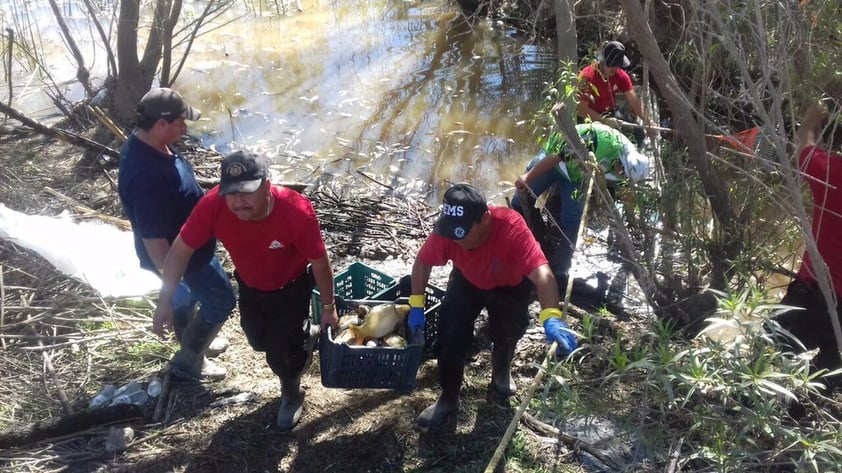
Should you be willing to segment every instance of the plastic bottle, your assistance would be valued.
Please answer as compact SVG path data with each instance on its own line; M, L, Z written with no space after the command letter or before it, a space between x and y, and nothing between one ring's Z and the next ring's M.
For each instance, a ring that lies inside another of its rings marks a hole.
M140 389L142 390L135 391L117 396L111 401L111 406L114 406L124 404L132 404L141 405L146 403L149 398L146 390Z
M162 384L161 380L157 376L153 376L149 380L146 391L149 396L154 398L159 396L162 390Z
M133 380L117 389L117 390L114 396L117 397L126 394L130 394L134 392L142 390L141 384L137 381Z
M111 384L107 384L91 399L89 404L89 408L96 408L101 407L105 405L112 400L115 395L117 390L116 386Z

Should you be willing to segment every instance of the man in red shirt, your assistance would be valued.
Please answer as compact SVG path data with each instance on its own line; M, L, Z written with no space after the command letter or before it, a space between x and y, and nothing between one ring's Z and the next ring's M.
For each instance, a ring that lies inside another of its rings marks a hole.
M202 197L182 227L165 260L160 298L153 320L153 332L160 335L166 327L171 327L173 318L171 300L192 253L213 238L219 239L228 251L236 268L234 275L238 283L241 326L250 344L256 351L265 352L267 363L281 381L282 393L276 424L284 432L298 424L303 409L304 393L300 386L301 376L308 367L319 330L310 326L309 312L312 289L315 281L325 301L334 301L333 273L313 207L307 198L291 189L270 184L267 161L255 154L239 151L226 157L222 163L220 184ZM333 302L323 304L321 323L323 327L337 324L337 315Z
M510 377L510 366L516 345L530 323L529 307L533 287L537 289L537 297L542 309L539 320L543 324L549 342L558 342L558 354L567 355L577 348L575 338L561 318L558 289L550 267L541 249L520 214L509 208L489 207L483 194L470 184L456 184L445 193L441 213L433 232L427 239L418 253L412 269L412 286L410 326L423 325L424 290L428 282L432 267L452 262L453 266L440 310L436 346L441 394L435 404L424 410L418 418L418 426L432 430L440 429L457 411L466 358L472 344L474 323L483 308L487 309L492 343L492 388L502 395L511 395L516 388Z
M799 168L806 175L813 199L812 224L812 234L816 242L818 250L827 266L837 302L836 310L837 320L842 307L839 303L842 298L842 155L828 152L817 145L822 132L823 123L828 115L828 111L820 102L809 106L798 132L799 148ZM826 303L816 281L816 274L808 251L805 251L797 277L790 284L781 304L799 307L777 316L778 322L800 340L807 349L820 348L819 354L813 359L814 366L819 369L833 370L842 366L832 323ZM839 376L829 384L839 383Z
M653 122L645 115L640 101L633 88L631 78L625 70L631 63L625 53L625 48L623 44L617 41L609 41L598 55L597 60L581 70L579 74L579 80L581 89L577 110L577 114L581 121L600 121L615 128L620 126L617 118L626 119L618 108L616 98L617 94L622 93L632 112L649 126L654 126ZM643 133L641 129L635 129L635 135L639 146L643 139Z

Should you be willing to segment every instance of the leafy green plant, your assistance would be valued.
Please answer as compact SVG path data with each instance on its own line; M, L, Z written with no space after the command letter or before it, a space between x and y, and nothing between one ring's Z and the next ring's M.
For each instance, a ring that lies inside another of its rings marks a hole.
M543 397L532 404L551 424L576 414L588 418L607 418L626 431L625 436L635 435L651 459L666 459L675 448L680 450L678 468L687 471L766 471L774 465L788 464L800 471L833 471L842 461L842 431L837 420L821 408L823 400L817 380L821 373L810 373L808 357L782 351L781 338L786 336L772 318L785 307L769 303L763 292L751 287L735 293L718 293L719 308L702 332L691 340L676 338L672 323L655 320L650 330L640 330L631 335L619 335L602 342L591 332L589 350L606 356L585 356L552 366ZM809 412L810 423L802 423L789 414L794 405ZM677 447L674 440L680 438L682 443Z

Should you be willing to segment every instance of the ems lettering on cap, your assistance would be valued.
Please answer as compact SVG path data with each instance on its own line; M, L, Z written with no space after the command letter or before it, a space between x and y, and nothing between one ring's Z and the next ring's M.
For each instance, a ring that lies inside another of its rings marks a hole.
M434 227L436 234L449 239L461 240L469 233L474 224L479 221L488 209L487 203L484 195L475 187L465 183L461 183L453 186L446 191L444 195L440 215Z

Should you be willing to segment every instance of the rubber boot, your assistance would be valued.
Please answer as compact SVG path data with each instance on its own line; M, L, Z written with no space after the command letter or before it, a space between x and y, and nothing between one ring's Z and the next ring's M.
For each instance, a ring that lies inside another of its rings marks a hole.
M276 421L277 425L281 432L287 432L297 425L300 420L303 410L303 405L305 396L305 392L300 386L301 375L286 379L281 378L281 402Z
M207 360L204 355L205 351L221 328L222 324L215 324L205 321L199 317L195 317L185 328L181 340L181 348L173 357L171 361L172 373L178 377L196 380L204 378L209 379L221 379L225 377L226 373L225 369Z
M572 262L574 249L568 241L562 237L558 244L550 261L551 267L558 285L561 298L563 298L567 289L568 277Z
M179 310L174 312L173 330L177 341L181 341L184 332L190 321L194 319L198 311L196 304L191 307ZM215 337L211 342L205 352L205 362L213 364L206 359L215 357L229 348L230 342L227 338L221 337Z
M304 342L304 348L307 353L307 357L301 371L295 376L288 378L281 378L281 403L277 415L276 424L281 432L287 432L296 426L300 420L303 410L305 391L301 388L300 383L302 375L308 370L313 358L313 352L319 337L319 325L311 325L307 328L308 336Z
M184 334L184 330L196 316L200 309L195 304L191 307L175 311L173 315L173 331L175 334L175 339L180 342ZM226 337L215 337L205 351L205 357L214 358L226 350L231 343Z
M173 318L173 331L177 341L181 342L185 329L193 319L196 313L196 305L191 307L174 311Z
M492 349L492 354L491 358L492 366L492 372L491 385L498 394L507 397L513 395L516 391L517 387L511 377L511 364L514 354L515 348L515 344L501 344L495 343Z
M458 412L459 397L458 393L445 393L443 392L434 404L426 408L417 418L417 425L421 428L433 432L442 429Z

